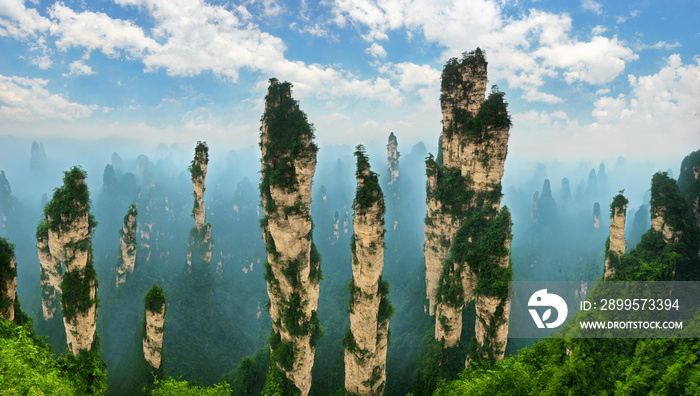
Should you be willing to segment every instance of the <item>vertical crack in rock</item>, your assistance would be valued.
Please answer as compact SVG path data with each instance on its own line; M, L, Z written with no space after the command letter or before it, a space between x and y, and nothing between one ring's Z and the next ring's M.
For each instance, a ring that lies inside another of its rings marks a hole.
M628 204L628 200L622 195L622 190L618 195L614 197L613 201L610 206L610 234L606 246L605 268L604 279L607 279L615 273L615 265L619 264L621 257L625 252L626 247L625 242L626 205Z
M85 182L86 174L81 168L75 167L64 173L63 186L55 190L52 200L46 205L44 212L46 220L40 224L37 232L40 251L40 258L45 253L43 234L48 232L48 253L51 257L47 262L47 271L42 271L49 279L56 274L50 268L51 260L56 262L55 269L65 265L65 273L61 282L61 306L68 347L74 355L91 350L95 337L98 299L97 298L97 276L94 266L91 239L96 222L90 212L90 202L88 189Z
M14 246L8 242L4 238L0 237L0 318L12 322L15 318L15 306L17 282L16 280L17 272L14 251Z
M193 262L197 263L201 262L207 264L211 264L212 256L213 242L211 238L211 224L206 222L205 209L203 196L205 189L205 182L209 158L207 142L198 142L195 151L194 157L188 169L190 171L194 190L194 206L192 211L192 215L195 219L195 227L190 230L188 242L187 261L188 267L192 266Z
M314 129L291 95L291 84L287 82L281 83L272 78L266 98L265 112L262 119L260 148L262 152L262 181L260 185L262 204L265 214L261 222L267 255L265 279L270 300L269 310L272 320L273 330L270 337L271 363L270 369L281 375L267 376L285 378L305 396L310 390L316 343L321 334L321 329L317 314L321 270L320 265L321 258L312 240L313 225L310 214L311 188L316 165L317 146L313 143Z
M510 214L506 206L500 211L501 185L511 123L503 93L494 86L488 98L484 100L486 89L486 62L483 52L478 48L459 59L448 60L442 74L441 106L443 117L443 127L437 161L431 154L426 160L428 212L425 223L426 286L430 313L436 315L435 338L444 341L447 348L458 345L462 324L462 310L466 302L475 300L477 314L475 355L469 358L502 358L506 342L510 304L508 297L507 283L512 277L509 253L511 234Z
M135 267L136 251L136 227L137 229L136 219L138 212L136 207L133 203L129 208L123 220L123 226L120 232L120 249L118 253L118 262L116 280L116 287L118 287L126 281L127 274L133 273Z
M371 171L364 147L360 145L356 147L357 167L356 179L358 184L354 203L354 233L351 240L353 278L350 284L351 298L349 303L350 321L351 328L344 338L345 388L348 393L362 395L382 395L386 385L386 358L389 322L393 309L387 297L388 291L388 282L382 280L381 275L384 263L384 221L385 205L377 174Z
M162 289L158 286L154 285L144 298L145 312L145 333L142 343L144 358L153 369L159 369L162 361L162 355L164 331L164 319L166 312L165 296Z

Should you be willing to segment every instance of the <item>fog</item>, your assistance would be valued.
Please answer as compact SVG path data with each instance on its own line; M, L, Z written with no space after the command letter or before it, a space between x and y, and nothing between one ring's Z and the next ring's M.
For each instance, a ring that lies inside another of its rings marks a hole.
M115 138L83 141L55 138L41 142L46 160L31 157L33 141L29 138L4 136L0 145L0 166L11 189L11 197L0 201L1 220L0 235L16 246L19 297L24 310L33 318L38 334L47 336L58 355L66 350L60 314L47 322L42 317L35 229L53 189L61 185L63 172L78 164L87 172L93 213L99 223L93 237L95 263L98 274L100 306L97 325L103 356L109 367L110 393L122 394L140 390L145 381L140 353L143 319L143 296L154 283L164 288L167 304L164 365L169 374L203 384L212 384L224 378L230 381L240 359L266 349L270 328L264 272L265 250L258 222L263 213L259 206L260 152L257 146L234 149L212 145L204 195L207 219L211 224L214 243L212 265L187 267L188 232L194 226L192 188L188 166L193 157L196 137L189 146L165 144L145 146ZM649 226L649 183L654 172L667 170L676 177L682 157L673 163L635 162L623 158L607 159L592 158L586 162L539 162L511 152L506 162L502 203L511 209L514 237L511 254L516 280L595 280L603 274L604 247L609 225L609 205L619 190L629 199L627 223L628 250ZM437 138L424 142L403 142L400 131L396 131L401 155L399 183L394 189L388 189L386 143L370 143L367 148L373 172L377 172L386 198L386 251L384 277L390 284L389 298L397 309L391 321L392 340L388 352L387 394L403 394L410 391L423 337L433 322L425 311L423 220L426 214L424 161L429 151L435 153ZM343 381L342 338L349 328L347 285L351 278L350 239L352 232L352 204L356 186L354 148L343 144L320 147L313 187L311 215L315 225L313 237L323 258L319 315L324 334L318 344L312 394L326 394ZM115 285L115 271L122 219L133 202L138 209L136 270L119 289ZM594 204L600 205L599 228L594 228ZM523 344L509 343L509 355ZM562 188L564 177L569 181L569 194ZM474 326L464 326L467 334Z

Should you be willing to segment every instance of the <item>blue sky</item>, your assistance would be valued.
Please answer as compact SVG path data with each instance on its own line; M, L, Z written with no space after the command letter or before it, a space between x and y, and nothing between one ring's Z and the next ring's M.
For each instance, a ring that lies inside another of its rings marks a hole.
M678 160L700 146L700 1L621 1L369 0L241 0L237 1L147 0L82 1L0 0L0 135L19 135L42 139L52 135L91 140L116 136L154 146L158 142L188 144L201 139L228 149L256 144L267 80L272 76L294 83L294 95L315 125L319 145L383 142L392 130L402 143L421 140L433 150L440 132L439 77L445 61L479 46L487 52L489 80L506 93L514 123L509 146L510 157L547 160L556 159L664 158Z

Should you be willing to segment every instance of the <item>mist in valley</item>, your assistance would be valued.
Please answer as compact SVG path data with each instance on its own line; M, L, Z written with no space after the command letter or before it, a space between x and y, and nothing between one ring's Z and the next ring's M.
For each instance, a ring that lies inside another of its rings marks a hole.
M36 142L20 137L3 137L0 153L0 169L3 173L0 184L0 235L15 245L18 274L18 294L24 310L33 318L37 334L47 337L57 355L67 350L60 309L50 321L42 317L40 280L35 231L54 188L59 187L64 172L77 164L87 172L93 214L98 222L92 242L99 283L98 294L100 301L97 329L103 358L107 364L110 394L132 394L140 392L151 381L141 350L144 322L143 297L154 284L163 288L166 298L163 369L172 376L206 386L225 380L234 385L245 375L261 383L267 370L268 337L271 327L264 273L266 254L259 222L264 213L260 204L260 149L255 146L244 148L210 147L204 204L213 242L210 264L195 257L188 266L188 238L195 222L192 217L193 189L189 167L197 141L186 147L165 143L151 147L117 139L80 141L58 138ZM514 236L511 253L515 280L595 280L603 275L605 242L610 228L609 204L621 189L629 200L626 229L627 249L632 249L650 226L649 195L651 175L660 170L677 177L681 157L673 164L622 158L606 159L593 158L584 162L541 162L512 155L506 160L502 204L511 208ZM391 337L387 362L387 394L404 394L413 390L414 375L435 320L427 314L423 250L425 206L425 158L438 147L434 138L426 138L426 142L403 142L400 131L395 131L400 152L398 181L388 186L386 142L376 142L366 145L372 169L379 174L386 202L384 279L390 282L389 296L396 311L390 323ZM314 240L321 255L323 275L318 312L323 332L317 346L311 394L324 395L343 387L343 337L350 327L348 312L348 284L352 276L350 244L353 227L353 201L356 185L353 146L320 146L312 193L311 214L314 224ZM135 269L120 286L116 285L119 231L130 204L138 208ZM506 352L508 356L530 342L511 339ZM473 326L464 325L463 341L473 337ZM474 313L464 315L464 324L474 321Z

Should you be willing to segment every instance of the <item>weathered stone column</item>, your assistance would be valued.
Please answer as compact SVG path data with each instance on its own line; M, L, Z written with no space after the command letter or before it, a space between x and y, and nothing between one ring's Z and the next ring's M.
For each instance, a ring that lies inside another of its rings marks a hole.
M14 246L5 239L0 236L0 318L9 321L13 321L15 317L16 282L17 272L14 253Z
M195 199L192 214L195 219L195 227L191 229L189 234L187 260L188 266L191 266L193 262L202 262L208 265L211 264L213 244L211 240L211 224L206 222L205 208L203 196L205 189L205 182L209 158L207 142L198 142L195 150L195 154L190 166L188 169L191 173Z
M136 251L136 227L137 229L136 219L138 212L136 207L133 203L129 208L127 213L124 218L123 223L123 227L120 231L120 249L118 255L118 261L116 281L116 286L119 287L119 285L125 283L127 274L133 273L135 267Z
M265 214L261 222L267 253L266 271L265 276L270 303L269 311L272 318L273 333L270 338L271 360L271 369L277 370L299 390L302 396L309 394L316 343L321 334L320 324L317 316L319 285L321 277L320 258L312 239L312 225L310 209L312 179L315 171L317 146L313 142L313 129L291 95L291 83L270 79L261 131L262 171L261 196Z
M348 393L361 395L380 395L384 392L386 380L386 360L389 320L393 310L387 297L388 283L380 278L384 263L384 223L385 205L377 174L371 171L364 148L360 144L355 151L357 159L357 170L356 175L358 184L354 204L354 233L352 239L352 261L353 277L350 288L352 294L349 308L351 329L344 338L345 388Z
M625 242L625 234L626 206L628 201L620 192L613 200L610 206L610 233L608 241L608 245L606 250L604 279L607 279L615 273L615 265L620 263L620 258L625 252L626 247Z
M164 319L166 312L165 297L162 289L158 286L154 285L144 298L145 312L145 334L142 342L144 358L153 369L159 369L162 362L162 354L164 331Z

